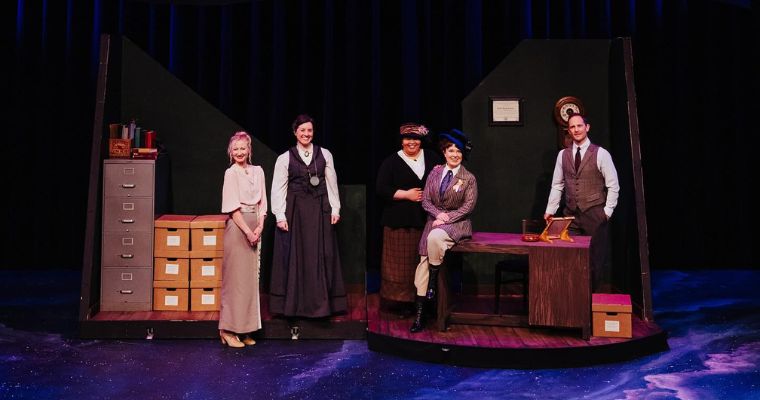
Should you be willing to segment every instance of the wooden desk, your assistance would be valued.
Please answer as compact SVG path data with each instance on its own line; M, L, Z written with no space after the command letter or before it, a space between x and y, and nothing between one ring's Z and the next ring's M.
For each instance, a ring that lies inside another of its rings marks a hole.
M475 232L471 240L463 241L453 247L450 251L465 253L490 253L528 255L529 261L529 304L527 325L523 316L498 316L487 314L469 314L452 312L448 292L448 279L445 273L440 274L439 288L438 329L445 330L447 322L458 323L473 323L498 324L512 326L526 326L572 328L581 328L583 339L589 339L591 332L591 297L589 252L590 236L574 236L574 242L555 240L551 243L539 242L522 242L520 234L480 232Z

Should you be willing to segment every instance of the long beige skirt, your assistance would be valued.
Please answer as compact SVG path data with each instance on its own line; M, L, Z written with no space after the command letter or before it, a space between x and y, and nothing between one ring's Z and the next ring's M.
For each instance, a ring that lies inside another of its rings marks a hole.
M259 294L259 261L258 246L251 246L248 242L245 235L231 218L226 225L224 239L224 254L222 275L221 304L219 323L219 329L225 330L237 333L247 333L261 329L261 320ZM257 227L258 213L241 213L250 228Z

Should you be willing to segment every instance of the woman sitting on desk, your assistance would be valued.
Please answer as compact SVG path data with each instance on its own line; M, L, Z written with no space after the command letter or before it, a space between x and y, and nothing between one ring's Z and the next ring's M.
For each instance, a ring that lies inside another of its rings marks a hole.
M415 275L416 298L415 305L416 313L415 320L410 330L413 334L423 329L423 315L425 300L432 300L436 297L438 273L447 250L461 240L472 237L472 229L469 217L475 206L478 197L476 177L461 165L463 157L467 158L472 146L463 132L453 129L449 132L439 135L439 147L446 161L445 165L439 165L433 168L427 179L423 194L422 205L427 214L427 221L419 244L420 262L417 267Z

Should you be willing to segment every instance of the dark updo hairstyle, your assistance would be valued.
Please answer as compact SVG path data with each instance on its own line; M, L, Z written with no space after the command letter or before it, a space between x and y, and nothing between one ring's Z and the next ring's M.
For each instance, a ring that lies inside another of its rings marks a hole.
M306 114L301 114L296 117L292 124L292 131L295 132L300 125L305 123L310 122L314 125L315 125L314 120L312 117Z
M453 145L458 147L459 148L456 143L446 138L441 138L438 142L438 146L440 151L445 154L446 149ZM462 151L462 148L458 150Z

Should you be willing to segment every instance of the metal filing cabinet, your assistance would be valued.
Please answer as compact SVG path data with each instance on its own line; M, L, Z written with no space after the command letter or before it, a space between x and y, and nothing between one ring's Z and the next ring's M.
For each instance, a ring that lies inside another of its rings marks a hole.
M128 160L110 159L104 161L103 180L102 250L101 265L101 288L100 311L148 311L152 309L153 251L154 214L155 160Z

